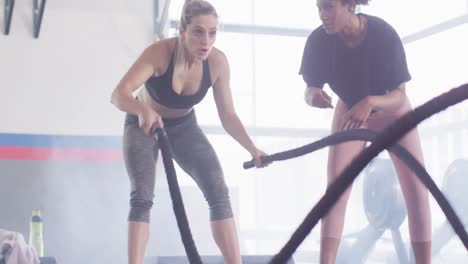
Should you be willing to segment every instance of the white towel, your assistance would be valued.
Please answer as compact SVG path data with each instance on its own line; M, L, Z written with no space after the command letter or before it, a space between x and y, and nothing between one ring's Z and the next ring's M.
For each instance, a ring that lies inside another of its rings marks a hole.
M3 257L6 264L39 264L40 262L35 250L35 249L27 245L22 234L16 232L0 229L0 253L5 253ZM6 252L2 251L7 248Z

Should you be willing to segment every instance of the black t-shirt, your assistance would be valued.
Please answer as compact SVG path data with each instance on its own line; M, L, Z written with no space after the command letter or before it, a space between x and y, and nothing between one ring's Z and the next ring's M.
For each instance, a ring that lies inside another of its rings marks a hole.
M367 35L359 47L351 48L345 45L344 41L336 35L328 35L321 26L314 30L308 37L303 54L300 72L308 86L323 88L324 83L328 83L332 90L350 107L369 95L383 95L396 88L402 83L412 80L408 70L405 53L402 43L396 31L386 22L379 17L361 14L367 18Z

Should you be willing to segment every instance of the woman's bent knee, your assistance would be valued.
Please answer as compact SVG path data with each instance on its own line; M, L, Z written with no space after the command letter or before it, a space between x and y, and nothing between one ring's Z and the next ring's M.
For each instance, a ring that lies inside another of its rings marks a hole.
M135 199L131 199L130 204L130 212L128 217L128 221L142 222L149 223L150 221L150 213L153 203L153 202L149 200Z
M230 201L228 200L229 201L219 202L210 206L210 220L213 221L228 219L233 217L233 213Z

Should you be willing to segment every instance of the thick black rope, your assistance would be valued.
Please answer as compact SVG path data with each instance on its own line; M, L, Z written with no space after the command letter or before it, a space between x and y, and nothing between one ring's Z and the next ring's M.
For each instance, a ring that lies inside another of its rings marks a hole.
M395 144L388 149L404 162L412 170L429 190L442 209L442 210L449 220L455 230L459 230L457 234L466 232L460 220L446 198L437 186L423 166L415 159L415 157L399 144ZM328 146L338 144L343 142L356 140L373 142L377 136L376 133L366 129L358 129L354 130L350 130L337 133L307 145L294 149L263 157L262 161L269 162L289 159L304 155ZM244 163L244 167L251 167L252 160L248 162ZM461 237L466 237L466 233L458 236Z
M191 233L184 206L176 174L172 157L173 155L165 130L161 128L156 129L157 140L160 148L167 177L167 180L172 201L174 214L175 214L181 237L188 259L191 264L201 264L202 262Z
M365 129L354 129L336 133L306 145L293 149L269 155L261 157L262 162L269 162L286 160L294 158L305 155L320 149L333 145L349 141L356 140L361 140L368 141L375 137L375 132ZM246 169L253 168L255 165L255 160L251 160L243 163L243 168Z
M394 144L403 136L425 119L439 112L468 98L468 83L445 93L429 101L406 114L390 125L376 137L373 143L359 154L335 181L327 189L326 193L312 209L301 224L295 231L290 239L277 255L269 263L278 264L286 263L298 247L318 222L332 207L336 201L352 183L357 176L371 160L377 156L380 152ZM461 227L455 222L450 222L455 231L462 241L466 249L468 249L468 237L463 226L454 213L455 218L449 219L449 221L457 219ZM451 205L447 202L448 207Z
M461 221L448 201L432 179L426 170L414 156L398 143L389 147L389 151L392 152L410 168L427 188L438 203L449 222L458 235L461 240L468 238L468 236ZM269 162L288 159L304 155L325 147L348 141L352 141L357 140L374 142L377 136L375 132L365 129L357 129L355 130L350 130L337 133L307 145L294 149L262 157L262 161L267 161ZM247 162L251 163L252 161Z

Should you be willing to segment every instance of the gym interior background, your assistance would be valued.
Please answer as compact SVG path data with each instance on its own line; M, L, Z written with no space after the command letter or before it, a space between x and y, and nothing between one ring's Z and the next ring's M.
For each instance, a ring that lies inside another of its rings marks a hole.
M176 36L183 0L115 0L47 1L41 18L33 10L45 0L16 1L7 34L0 34L0 208L0 228L17 231L28 237L31 210L40 209L43 215L45 254L56 257L59 263L125 263L129 183L122 161L120 148L124 114L110 105L110 94L121 77L146 46L160 38ZM227 54L231 69L231 85L237 112L259 147L271 154L306 144L328 135L332 111L311 109L303 101L304 82L298 72L306 36L320 24L314 0L281 1L277 0L211 0L220 15L220 30L215 45ZM242 255L271 255L278 251L324 192L326 185L326 149L294 160L275 163L264 169L242 170L242 163L251 157L223 131L216 113L213 98L209 95L196 109L199 121L219 155L231 193L240 236ZM361 8L362 12L384 18L399 32L405 46L409 68L413 78L407 85L407 91L414 107L468 80L468 0L402 0L384 1L376 0ZM423 122L420 127L427 170L453 203L464 223L468 223L468 201L463 195L468 186L468 171L465 163L468 156L468 103L461 103ZM408 227L405 218L397 228L380 233L371 228L366 199L366 169L355 183L348 208L340 258L345 257L357 240L376 237L364 251L366 263L397 263L396 239L409 249ZM159 162L155 203L152 213L152 233L147 251L148 256L171 256L184 254L172 210L163 168ZM201 255L219 255L210 234L207 209L201 193L190 178L178 167L177 172L193 234ZM451 233L443 214L435 202L431 199L435 253L433 263L468 263L468 255L459 239ZM318 263L319 231L316 227L294 255L295 263ZM378 215L398 214L388 205L394 197L382 191ZM0 12L2 28L7 26L7 12ZM367 182L377 188L385 184L376 180ZM10 0L2 0L5 11ZM381 154L380 160L388 159L387 154Z

